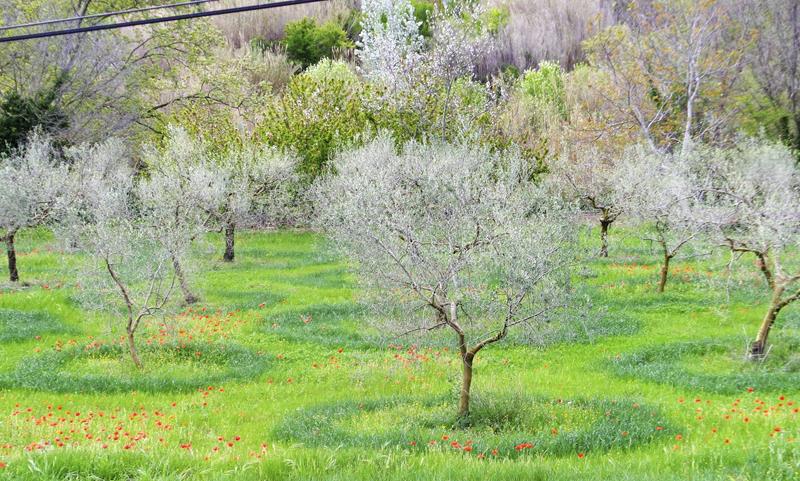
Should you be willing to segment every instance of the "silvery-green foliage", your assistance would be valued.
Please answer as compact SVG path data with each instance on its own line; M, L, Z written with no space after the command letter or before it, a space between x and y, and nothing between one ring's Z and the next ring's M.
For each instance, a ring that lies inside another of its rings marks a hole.
M163 148L159 149L154 146L146 147L143 158L149 174L138 181L135 191L140 205L142 221L153 227L157 239L177 260L184 259L193 240L206 231L209 226L209 212L225 200L224 179L214 169L207 147L201 139L192 137L182 128L170 126Z
M392 139L384 134L361 148L340 154L334 163L338 175L324 178L313 188L320 221L338 247L355 261L355 266L365 286L366 300L378 314L376 324L386 335L448 328L463 333L463 342L477 349L506 336L512 326L531 327L552 317L564 303L570 286L567 268L574 255L575 230L571 211L556 203L538 187L527 181L527 163L514 152L498 154L474 146L460 145L407 143L399 154Z
M787 250L800 245L800 174L793 153L785 146L760 139L744 138L731 150L714 150L708 159L712 169L709 175L709 191L706 197L706 216L714 234L719 241L734 248L749 251L768 253L777 261L776 270L781 271L781 258L785 256Z
M221 180L222 197L217 197L221 202L216 205L215 216L223 224L231 223L238 224L254 218L267 222L280 222L287 216L293 188L297 181L296 167L297 163L296 156L273 147L255 144L251 142L243 142L242 146L228 151L214 162L212 168L215 176Z
M581 146L580 148L568 150L552 163L550 167L551 175L547 179L548 186L556 193L564 197L577 200L585 207L599 212L615 219L622 213L622 204L615 180L620 168L620 159L616 154L604 151L594 146Z
M691 244L705 229L703 195L707 180L707 174L705 150L701 146L686 153L658 153L643 145L636 145L626 149L612 179L620 207L631 217L642 224L639 228L649 230L652 234L645 232L642 236L661 245L665 255L672 257L683 247Z
M122 309L130 309L127 322L134 332L141 319L162 309L169 298L174 284L174 277L171 272L170 253L159 239L160 227L143 221L135 200L135 186L130 156L125 145L118 139L111 139L99 144L78 146L69 150L68 155L74 165L75 182L80 189L81 199L72 215L68 216L62 227L69 241L87 254L79 282L78 297L89 306L118 312Z
M5 158L0 158L0 238L16 233L20 229L40 225L61 215L73 199L71 186L69 180L69 166L54 148L52 139L38 132L33 132L24 146L18 151Z

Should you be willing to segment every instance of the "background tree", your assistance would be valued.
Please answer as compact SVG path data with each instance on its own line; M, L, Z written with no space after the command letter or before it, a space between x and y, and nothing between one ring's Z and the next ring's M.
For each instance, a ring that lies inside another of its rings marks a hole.
M6 245L10 282L17 282L19 278L16 255L15 238L20 229L42 225L58 216L72 198L72 192L68 165L56 151L51 138L39 132L34 132L20 148L9 155L0 157L0 237Z
M292 155L286 154L275 148L257 145L245 139L239 147L232 147L218 158L213 166L213 176L221 182L222 195L218 197L219 203L211 208L210 213L224 232L225 246L223 261L232 262L235 257L235 233L238 226L250 219L254 218L257 210L261 218L279 222L287 211L297 180L296 169L297 163Z
M484 348L506 338L514 327L529 328L558 314L564 305L570 277L565 271L572 257L573 225L570 214L550 201L528 178L528 163L516 154L492 154L486 150L465 146L409 144L397 155L394 140L384 135L359 149L342 154L335 162L336 176L322 178L315 191L321 222L339 247L356 261L357 269L371 297L370 304L386 319L390 331L409 334L445 329L453 333L460 356L463 377L458 412L461 418L469 415L473 367L477 354Z
M56 132L67 127L65 116L54 103L58 87L57 85L26 97L17 92L9 92L0 102L0 156L7 155L16 149L20 148L30 134L38 127L43 133Z
M324 58L333 58L334 52L338 49L352 48L353 44L348 39L345 32L337 22L330 21L318 26L314 19L305 18L296 22L292 22L286 25L285 37L284 41L288 58L297 63L304 69L317 63Z
M89 34L60 36L3 44L0 48L0 96L10 99L22 99L18 104L39 105L38 111L52 115L41 115L35 124L41 124L56 138L73 144L104 139L110 135L127 136L141 128L147 130L162 110L181 101L192 101L202 98L216 98L206 85L181 82L181 72L212 59L211 50L221 45L222 38L204 21L192 21L149 26ZM1 0L0 10L4 24L20 24L48 18L62 18L95 14L159 3L151 1L113 0L93 0L34 2L18 0ZM71 27L90 25L95 19L72 22ZM126 19L133 19L145 14L129 14ZM191 90L178 89L177 85Z
M795 151L800 151L800 3L796 0L745 1L740 11L742 23L752 28L757 34L753 47L747 51L746 61L755 87L752 94L746 98L752 105L745 112L745 123L756 121L756 128L764 128Z
M476 140L490 123L491 93L487 86L474 81L475 63L493 45L484 19L484 10L475 2L455 2L436 6L428 18L430 37L426 39L420 31L420 22L414 17L414 7L409 1L389 2L382 0L373 0L363 5L364 15L363 28L357 53L363 75L373 88L368 91L367 107L378 129L391 131L400 145L409 139L437 138L450 141Z
M634 146L626 151L621 162L615 179L618 197L625 212L641 223L638 227L644 239L657 243L663 256L657 292L665 292L671 261L704 231L704 226L700 215L702 194L705 187L704 164L705 158L695 149L693 153L658 154L643 146ZM653 233L652 238L646 231Z
M259 140L284 150L292 150L299 155L298 173L309 182L325 171L329 160L335 151L351 144L369 129L370 124L364 104L364 93L365 87L352 70L343 62L324 60L303 73L293 78L284 92L268 103L255 134Z
M716 238L734 252L753 254L771 295L769 305L755 339L750 348L750 356L757 359L767 355L767 342L770 331L782 309L800 298L800 290L797 285L800 280L800 267L793 255L800 244L800 176L793 153L783 145L770 143L756 139L740 140L735 150L716 152L712 182L706 198Z
M607 73L610 83L597 84L598 93L608 100L608 105L619 112L618 119L637 128L642 139L654 150L688 149L693 141L720 142L725 140L732 116L738 107L733 94L740 78L743 54L750 39L748 34L736 21L732 13L737 3L718 0L691 2L658 0L653 2L631 3L621 23L610 27L584 43L590 64Z
M609 228L617 219L623 210L618 193L616 180L620 166L620 159L614 154L601 151L598 147L587 147L579 150L572 149L564 153L557 161L552 164L549 181L556 191L568 198L573 198L581 202L584 208L597 212L600 225L600 236L601 246L599 252L599 257L608 257L608 234Z
M208 229L210 220L209 210L220 204L223 194L223 180L217 176L211 166L207 146L199 139L193 138L183 129L171 127L168 132L168 136L162 149L151 146L145 151L144 160L147 170L147 176L139 181L136 187L136 193L142 208L142 221L151 227L158 241L168 252L186 304L196 303L198 299L190 287L185 268L185 261L193 241Z

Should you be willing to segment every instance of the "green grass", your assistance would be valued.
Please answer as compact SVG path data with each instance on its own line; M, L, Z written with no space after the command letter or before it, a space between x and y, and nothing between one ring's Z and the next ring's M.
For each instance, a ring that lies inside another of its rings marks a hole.
M321 237L306 232L240 233L236 263L226 264L199 248L193 284L202 297L200 304L148 319L138 336L145 368L138 372L119 343L124 330L123 319L82 308L73 271L82 257L62 254L47 231L23 232L18 239L23 287L0 283L0 463L0 479L17 480L436 480L794 480L800 478L800 398L797 305L785 309L772 336L773 352L759 365L744 360L745 343L754 335L765 306L761 280L746 257L733 277L722 276L726 255L676 263L665 294L657 295L658 256L628 232L613 231L611 258L592 260L574 279L596 307L589 316L544 325L531 339L517 339L482 351L475 364L473 417L466 424L455 417L460 368L446 336L429 345L410 346L402 340L382 340L367 324L371 313L355 303L357 285L344 261L330 256ZM210 237L213 246L222 247L219 235Z

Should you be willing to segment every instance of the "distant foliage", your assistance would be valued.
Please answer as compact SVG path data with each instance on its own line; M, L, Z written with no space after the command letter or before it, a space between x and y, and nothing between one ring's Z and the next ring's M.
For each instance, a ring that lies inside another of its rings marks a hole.
M45 132L57 131L67 127L68 120L56 103L60 82L31 96L26 96L18 92L10 92L0 100L0 156L8 154L13 150L21 147L36 127Z
M292 79L282 95L274 99L267 107L262 120L256 131L256 136L268 144L295 151L299 156L298 172L307 179L312 179L324 172L333 153L353 142L368 129L369 124L363 101L364 86L346 64L334 61L324 61Z
M590 36L594 25L605 26L614 20L613 3L600 0L488 0L489 14L487 20L497 39L497 49L477 61L479 77L487 77L509 65L521 71L531 68L545 60L553 60L569 70L584 59L581 42Z
M287 24L284 42L288 58L305 68L315 64L324 58L332 58L335 49L342 49L352 47L352 43L348 39L346 33L337 23L330 21L318 26L315 20L308 18Z
M566 119L568 114L567 110L564 73L560 65L554 62L544 61L535 69L526 71L520 82L520 87L524 93L530 97L535 103L534 108L537 106L541 108L552 107L562 118Z

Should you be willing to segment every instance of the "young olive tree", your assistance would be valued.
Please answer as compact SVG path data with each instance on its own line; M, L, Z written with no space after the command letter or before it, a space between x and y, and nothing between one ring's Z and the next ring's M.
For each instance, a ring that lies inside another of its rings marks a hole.
M169 127L164 147L160 149L150 146L145 152L144 159L149 175L138 182L136 192L142 208L142 220L152 228L157 240L170 254L172 265L186 304L196 303L198 299L191 289L184 267L192 242L207 230L210 220L209 210L218 205L223 197L223 182L210 166L207 148L201 139L192 137L182 128Z
M120 301L126 317L126 340L133 363L140 369L143 365L136 348L135 337L138 328L144 319L164 309L175 286L175 276L171 269L172 254L162 241L161 232L162 226L147 222L138 215L135 199L136 188L128 154L122 143L114 139L92 146L85 145L71 149L68 154L76 165L77 181L81 188L81 202L68 217L64 227L70 243L76 244L88 254L87 259L89 263L88 277L84 277L80 283L92 292L86 292L87 301L117 313Z
M21 149L4 158L0 158L0 237L6 245L10 282L19 282L19 275L16 256L15 237L20 229L39 226L54 218L70 202L72 192L68 174L69 168L61 156L57 154L50 138L34 131Z
M324 178L313 189L321 223L341 250L353 258L372 304L388 325L377 327L395 333L429 333L443 328L452 332L461 359L462 377L458 414L469 416L474 361L481 349L507 338L514 328L528 329L557 315L566 302L569 289L568 267L573 257L574 224L570 212L553 202L528 180L527 163L516 154L493 154L487 150L461 145L407 143L401 153L396 153L394 141L383 135L363 147L340 155L335 162L337 175Z
M261 146L245 141L241 146L229 149L226 153L220 156L212 167L216 177L221 183L222 193L217 204L210 211L224 231L225 243L224 262L232 262L235 257L235 229L258 209L263 216L278 220L291 199L291 189L297 180L295 157L272 147Z
M771 293L770 302L755 339L750 348L750 358L763 358L767 353L767 342L770 331L782 309L800 298L800 267L796 260L797 249L800 245L800 174L793 153L783 145L767 143L756 139L741 140L733 151L720 151L714 161L714 183L707 192L706 199L713 214L713 232L721 242L734 252L753 254Z
M668 279L670 263L682 250L700 235L704 227L700 213L702 193L704 188L703 163L704 157L696 150L692 153L660 154L640 145L626 149L615 179L616 187L621 204L626 212L649 228L654 235L644 239L657 243L661 250L662 260L658 289L659 294L664 292Z
M608 234L609 228L617 219L623 210L617 190L616 179L620 161L615 155L604 152L597 148L588 146L582 149L570 151L561 156L552 166L549 181L556 191L568 198L576 198L585 208L597 213L599 217L601 246L599 253L599 257L608 257Z

